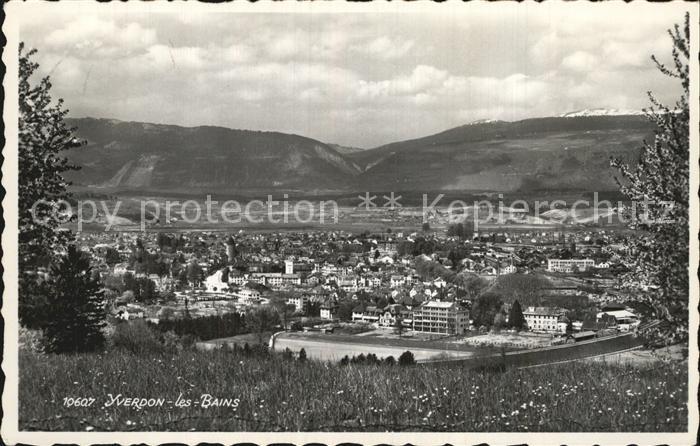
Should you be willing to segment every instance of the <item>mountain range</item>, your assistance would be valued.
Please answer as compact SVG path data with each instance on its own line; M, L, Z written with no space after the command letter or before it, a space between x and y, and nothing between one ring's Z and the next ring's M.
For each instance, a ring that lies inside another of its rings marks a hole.
M642 140L652 136L653 126L644 116L592 110L572 113L557 117L528 119L512 122L483 120L420 138L397 142L366 150L326 143L299 135L208 126L190 127L90 118L72 118L67 121L87 143L86 147L70 152L69 159L83 168L69 176L76 186L113 192L174 193L287 191L314 194L333 192L374 191L409 191L530 192L560 190L583 191L609 191L617 188L609 162L611 155L633 161L638 155Z

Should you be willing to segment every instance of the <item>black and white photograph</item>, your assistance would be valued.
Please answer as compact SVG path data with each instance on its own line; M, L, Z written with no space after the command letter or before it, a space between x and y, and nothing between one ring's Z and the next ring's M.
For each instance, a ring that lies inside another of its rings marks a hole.
M694 444L698 430L698 7L694 3L470 2L273 2L213 4L184 2L27 2L5 4L3 196L3 444L201 442L419 444Z

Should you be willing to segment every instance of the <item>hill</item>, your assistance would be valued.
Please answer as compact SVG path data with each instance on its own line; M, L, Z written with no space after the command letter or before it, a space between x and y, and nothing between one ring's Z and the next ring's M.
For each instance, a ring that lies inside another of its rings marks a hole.
M613 190L617 189L609 162L611 155L631 160L636 158L643 139L651 137L652 126L644 116L631 115L621 116L608 115L540 118L511 122L496 121L464 125L431 136L394 143L350 155L364 170L361 178L370 190L411 190L420 189L508 191L584 190L589 191Z
M360 173L359 167L327 144L302 136L272 132L240 130L208 126L188 128L179 126L129 122L104 119L83 118L67 120L69 125L77 127L77 134L88 141L87 147L70 153L71 160L83 167L70 178L78 185L100 188L159 191L231 191L245 189L297 189L312 190L316 188L329 190L346 188L349 180Z
M364 150L338 146L297 135L206 126L189 128L171 125L151 124L92 118L70 119L69 124L76 127L78 135L88 141L87 148L70 153L71 160L84 167L70 176L77 186L115 190L177 192L295 191L309 194L362 191L483 191L536 193L547 191L608 191L617 189L609 163L611 155L632 160L636 158L643 139L652 137L652 127L644 116L582 113L558 117L529 119L515 122L480 121L421 138L393 143L372 149Z

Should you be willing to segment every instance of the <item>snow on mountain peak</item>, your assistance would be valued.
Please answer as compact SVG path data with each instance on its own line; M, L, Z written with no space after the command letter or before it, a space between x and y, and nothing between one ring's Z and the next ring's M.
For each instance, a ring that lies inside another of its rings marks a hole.
M598 116L611 116L634 115L642 115L645 113L641 110L621 109L616 109L595 108L593 109L584 109L576 111L565 113L560 115L560 117L575 117Z

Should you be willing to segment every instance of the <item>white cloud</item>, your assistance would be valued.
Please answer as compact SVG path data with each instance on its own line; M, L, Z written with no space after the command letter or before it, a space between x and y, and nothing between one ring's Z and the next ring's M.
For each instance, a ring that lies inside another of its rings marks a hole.
M391 60L401 58L410 52L415 47L415 42L412 40L392 39L386 36L382 36L362 44L353 46L352 49L357 52L362 53L374 58L380 59Z
M156 31L145 27L138 23L134 22L119 25L113 20L108 20L93 16L81 16L60 28L48 33L43 40L45 45L49 48L56 48L83 58L108 58L125 57L140 51L156 42Z
M675 83L656 72L649 58L651 53L667 57L671 46L664 32L675 20L670 14L612 18L599 15L578 17L537 16L526 13L500 16L410 15L375 16L359 14L254 14L136 15L101 13L96 15L43 17L22 24L21 31L29 46L38 46L42 74L51 73L55 97L64 97L74 115L92 115L188 125L211 124L240 128L285 130L338 143L370 146L396 139L420 136L477 119L516 119L557 114L575 109L603 107L638 108L646 104L645 91L652 90L663 99L676 95Z
M577 51L563 58L561 66L564 68L576 72L585 72L595 70L597 67L599 62L597 57L590 53L585 51Z

